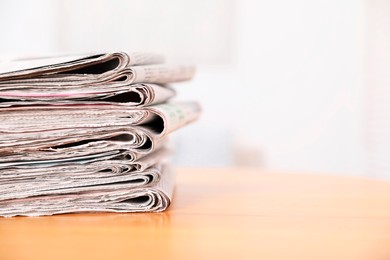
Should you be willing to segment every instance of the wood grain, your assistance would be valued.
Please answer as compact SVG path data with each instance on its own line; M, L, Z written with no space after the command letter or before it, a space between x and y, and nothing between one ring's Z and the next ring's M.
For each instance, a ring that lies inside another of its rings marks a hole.
M386 260L390 259L390 182L359 178L287 173L264 172L253 169L178 169L176 188L173 205L165 213L135 214L72 214L32 218L23 217L0 219L0 259L146 259L280 259L353 259Z

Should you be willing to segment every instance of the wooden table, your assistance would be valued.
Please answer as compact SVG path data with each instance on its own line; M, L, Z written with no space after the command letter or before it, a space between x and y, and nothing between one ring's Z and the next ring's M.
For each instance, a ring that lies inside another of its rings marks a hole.
M250 169L179 169L178 173L173 204L167 212L150 214L71 214L48 217L0 219L0 259L140 259L144 258L159 259L324 259L349 259L390 260L390 182L360 178L284 173L266 172Z

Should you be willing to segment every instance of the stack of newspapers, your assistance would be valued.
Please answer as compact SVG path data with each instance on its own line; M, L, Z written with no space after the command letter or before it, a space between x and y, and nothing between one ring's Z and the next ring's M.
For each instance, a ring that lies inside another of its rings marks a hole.
M144 212L165 210L171 202L174 182L174 176L168 160L170 152L167 146L167 135L176 130L197 119L200 113L200 106L194 102L180 102L168 101L176 94L168 83L189 80L193 76L194 70L193 66L171 65L165 64L161 56L147 53L128 53L119 52L89 55L46 57L34 57L27 59L13 60L0 63L0 216L14 216L18 215L35 216L77 212Z

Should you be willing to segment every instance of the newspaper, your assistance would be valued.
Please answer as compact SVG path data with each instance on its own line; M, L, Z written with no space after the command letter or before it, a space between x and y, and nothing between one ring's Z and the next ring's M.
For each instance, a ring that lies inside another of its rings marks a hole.
M5 106L27 104L32 101L48 104L52 102L82 101L86 103L96 102L122 104L130 106L142 106L160 103L166 101L175 95L175 91L170 87L162 84L192 79L195 70L193 66L187 65L178 65L156 64L162 62L163 58L159 55L144 53L136 53L128 54L121 52L116 53L96 54L92 55L21 59L0 63L0 107ZM1 101L9 101L5 103Z
M28 91L38 89L56 89L60 90L64 88L77 90L91 86L100 86L103 88L112 88L137 83L157 83L162 84L172 82L182 81L191 79L195 71L194 67L189 65L180 65L158 64L164 61L161 56L152 54L142 53L136 53L128 54L121 52L90 55L68 56L29 59L22 59L0 63L0 90L21 90Z
M169 100L177 94L169 83L191 79L194 73L194 66L165 64L162 56L154 54L114 52L83 55L66 55L54 57L35 57L10 60L0 64L0 216L8 217L17 215L34 216L78 212L140 212L165 210L170 204L173 188L173 172L169 165L170 150L167 135L197 119L201 112L199 104L195 102L178 102Z
M110 89L105 89L100 86L92 87L76 91L64 88L60 89L46 89L30 91L0 90L0 107L4 107L26 105L50 105L52 102L68 104L66 103L93 104L99 103L106 104L112 104L139 107L165 102L175 96L176 93L172 87L153 84L139 83L137 84L125 85Z
M13 106L0 109L0 133L15 133L26 132L64 129L132 126L139 126L152 132L159 135L165 135L195 120L199 117L201 110L199 104L195 102L170 102L142 108L130 108L125 106L121 106L104 104L53 104L49 106L40 105L28 106ZM5 140L1 136L1 140Z
M32 166L37 167L42 167L68 163L83 164L99 161L103 161L111 159L118 160L125 160L130 163L138 161L153 152L163 148L167 144L168 138L157 139L157 137L152 138L145 134L145 139L144 143L141 147L137 146L133 148L126 142L102 141L92 141L86 144L74 145L67 147L57 147L52 144L50 148L50 144L46 144L46 147L32 145L19 150L3 151L1 152L0 169L12 167L28 167Z
M174 173L170 167L164 166L161 170L161 179L157 183L137 188L119 187L115 184L100 185L95 187L97 189L73 193L37 196L17 199L12 199L0 201L0 216L8 217L17 216L37 216L59 214L64 213L87 212L148 212L153 211L157 212L165 210L172 201Z
M156 183L160 180L161 170L161 164L167 162L168 151L163 150L156 153L159 153L134 163L130 163L125 160L111 160L95 162L88 164L66 164L47 167L12 168L7 170L1 169L0 188L0 200L12 199L40 195L69 193L90 190L95 190L98 185L107 184L116 184L117 187L130 187L128 188L143 186ZM15 186L20 186L16 190Z
M58 106L31 106L27 110L23 107L0 108L0 156L0 168L4 166L10 166L13 161L20 165L26 161L40 164L42 159L60 159L75 158L79 160L86 156L90 159L99 157L103 154L117 157L121 155L127 155L132 158L137 158L142 153L148 153L154 150L165 137L169 133L192 122L200 116L200 108L197 103L189 102L174 102L137 109L130 109L125 107L108 105Z

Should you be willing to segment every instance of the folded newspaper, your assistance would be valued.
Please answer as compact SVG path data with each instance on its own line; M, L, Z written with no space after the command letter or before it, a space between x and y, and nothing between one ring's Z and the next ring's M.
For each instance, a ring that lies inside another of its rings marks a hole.
M19 215L34 216L81 212L133 212L164 211L172 201L174 174L168 159L172 153L168 143L168 134L196 120L200 114L200 106L195 102L179 102L170 100L176 94L170 83L192 79L194 71L193 66L173 65L165 64L162 56L148 53L129 53L119 52L88 55L80 55L49 57L36 57L0 62L0 150L0 216L10 217Z

